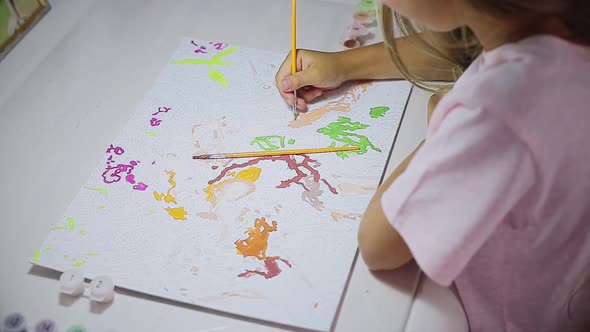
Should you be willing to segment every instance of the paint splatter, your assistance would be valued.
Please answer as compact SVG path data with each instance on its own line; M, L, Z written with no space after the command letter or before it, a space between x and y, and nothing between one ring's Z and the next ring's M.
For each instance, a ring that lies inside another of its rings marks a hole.
M145 132L148 136L153 137L157 136L156 135L156 133L151 131L147 131L147 129Z
M358 101L361 95L367 91L368 87L372 85L372 82L362 82L364 83L356 84L347 90L342 97L335 101L329 102L320 108L312 109L307 112L300 114L297 120L290 121L289 126L292 128L298 128L310 125L322 118L325 115L330 112L350 112L352 108L350 103ZM338 91L334 92L338 94Z
M318 305L317 301L313 306L314 309L317 309Z
M107 195L108 193L106 189L102 188L94 187L84 186L83 188L87 189L88 190L95 191L103 195Z
M319 128L316 132L329 136L333 141L331 147L336 146L336 142L339 142L343 144L342 146L356 146L360 149L356 151L337 152L336 154L343 159L351 156L354 154L367 154L368 148L381 153L381 149L377 148L366 136L355 133L356 131L368 128L370 126L359 122L353 122L350 118L339 116L336 122L330 123L327 127Z
M175 196L173 196L171 192L177 185L174 178L177 174L173 171L165 170L169 177L168 182L170 185L170 187L165 194L163 193L158 193L157 191L153 191L154 198L158 201L162 201L166 203L170 203L176 205L178 204L176 200ZM188 213L184 208L179 206L180 207L168 207L164 210L175 220L187 220L186 216Z
M369 114L371 118L374 118L383 117L385 113L387 113L390 109L389 107L385 106L377 106L379 107L375 107L371 108Z
M208 60L196 58L188 59L176 60L171 63L174 64L202 64L208 66L208 73L211 79L221 84L222 87L227 87L228 83L223 74L214 68L214 66L224 66L233 65L236 63L230 62L225 62L221 61L221 58L231 54L237 50L237 46L233 46L228 49L220 52L214 55Z
M235 170L255 165L263 161L270 161L272 162L281 161L286 163L288 168L295 172L295 176L289 179L281 181L275 188L287 188L294 184L300 186L304 192L309 192L302 195L302 199L317 208L322 205L316 202L322 192L319 189L321 182L334 194L339 194L336 190L327 180L323 179L317 169L320 165L316 160L312 159L307 155L301 155L297 156L289 155L283 155L281 156L266 156L252 159L243 163L234 163L224 168L217 177L209 181L209 186L220 181L225 177L229 175ZM311 186L312 182L315 185ZM298 160L299 157L303 159Z
M48 247L40 250L38 250L34 253L33 258L32 260L34 264L39 264L39 260L41 256L45 253L51 249Z
M269 233L277 231L277 221L272 221L270 226L264 217L255 219L254 227L250 228L245 232L249 236L245 239L238 240L234 242L239 255L240 254L245 257L254 257L261 261L264 261L264 265L267 271L253 270L248 270L238 275L238 277L247 278L254 275L260 275L267 279L273 278L282 272L276 261L279 260L281 261L291 268L292 266L288 261L277 256L268 257L266 253L268 245Z
M256 137L250 141L250 146L255 144L261 149L267 151L277 150L286 146L286 144L293 145L296 141L293 139L286 140L285 136L273 135L268 136L260 136Z

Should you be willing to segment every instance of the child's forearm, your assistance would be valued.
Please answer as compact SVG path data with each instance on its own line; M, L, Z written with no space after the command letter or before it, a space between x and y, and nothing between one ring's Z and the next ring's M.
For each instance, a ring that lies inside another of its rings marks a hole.
M368 46L342 52L342 60L347 71L345 75L348 80L371 79L403 79L403 77L391 58L383 42ZM430 81L449 81L453 80L449 64L428 55L423 51L415 47L411 39L416 37L402 37L397 39L396 38L398 50L404 62L410 71L423 78Z

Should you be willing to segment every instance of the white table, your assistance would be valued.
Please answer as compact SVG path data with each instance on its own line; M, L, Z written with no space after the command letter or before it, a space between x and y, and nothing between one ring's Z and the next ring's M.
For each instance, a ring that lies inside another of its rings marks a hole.
M81 323L91 331L275 331L277 327L197 308L128 291L118 291L112 305L91 305L87 299L70 300L59 296L58 273L31 267L29 260L46 236L49 228L61 215L95 166L102 150L120 131L129 116L150 86L182 36L221 40L245 46L284 52L288 52L290 33L289 18L290 2L285 0L146 1L77 1L53 0L51 11L0 64L0 167L2 222L0 236L0 318L11 312L22 312L31 325L43 318L55 319L61 331L74 324ZM465 318L458 301L449 289L437 286L423 277L413 263L394 273L371 274L361 260L357 258L334 328L339 331L467 331ZM349 0L336 1L300 0L298 4L298 47L331 51L340 50L339 35L348 24L355 9ZM389 173L424 137L427 93L413 90L388 168Z

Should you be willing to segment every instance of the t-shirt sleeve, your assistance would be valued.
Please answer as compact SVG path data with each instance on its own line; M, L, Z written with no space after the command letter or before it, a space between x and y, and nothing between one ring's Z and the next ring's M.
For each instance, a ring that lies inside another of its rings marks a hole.
M406 170L382 195L382 208L390 223L404 239L421 269L434 281L445 286L450 284L461 272L471 258L491 235L512 209L533 185L535 176L533 161L525 144L501 121L484 111L465 108L461 106L449 111L435 132L431 133Z

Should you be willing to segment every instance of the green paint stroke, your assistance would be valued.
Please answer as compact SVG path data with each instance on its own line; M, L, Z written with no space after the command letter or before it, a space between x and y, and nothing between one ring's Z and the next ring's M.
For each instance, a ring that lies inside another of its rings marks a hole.
M210 60L196 58L176 60L170 63L175 64L187 64L208 65L208 73L211 79L221 84L221 86L226 87L228 83L223 74L213 67L216 66L221 66L236 65L232 62L225 62L221 61L221 58L230 54L231 54L237 50L237 46L233 46L228 49L224 51L219 52L212 56Z
M39 262L39 260L42 254L45 253L51 249L48 247L40 250L37 250L34 254L33 258L33 262L34 264L38 264Z
M74 230L74 226L75 226L74 224L75 222L73 218L69 217L68 216L67 221L69 226L69 230Z
M148 136L153 137L157 136L156 135L156 133L151 131L147 131L147 129L145 132Z
M74 267L79 267L84 265L85 263L86 265L86 261L84 260L80 260L73 264Z
M337 152L336 154L343 159L347 158L354 154L366 154L369 148L378 152L382 152L381 149L377 148L366 136L355 133L355 131L365 129L370 126L359 122L352 122L350 118L339 116L336 122L330 123L327 127L319 128L317 132L328 136L334 141L331 146L336 146L336 142L339 142L343 144L342 146L356 146L360 149L355 151Z
M97 210L101 210L106 208L106 206L104 205L99 205L98 207L97 205Z
M80 230L79 233L81 235L85 235L88 233L86 231L82 230Z
M362 11L368 13L370 16L375 17L376 15L376 8L373 0L362 0L357 4L357 8Z
M82 325L74 325L69 328L68 329L66 332L87 332L87 329Z
M250 141L250 145L256 144L261 149L267 151L277 150L285 147L285 136L273 135L263 136L256 137ZM291 145L295 143L295 139L289 139L286 143Z
M100 253L90 252L92 253L87 253L84 255L92 257L100 255L98 254Z
M389 107L385 106L377 106L379 107L375 107L371 108L369 113L371 118L374 118L383 117L385 113L387 113L390 109Z
M90 190L99 192L100 194L107 195L108 193L106 189L102 188L94 187L84 186L84 188Z

